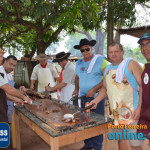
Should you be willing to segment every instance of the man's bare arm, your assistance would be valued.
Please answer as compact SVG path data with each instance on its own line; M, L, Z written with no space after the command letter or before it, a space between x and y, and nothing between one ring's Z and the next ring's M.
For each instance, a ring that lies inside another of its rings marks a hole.
M76 74L75 81L75 89L73 93L71 94L74 95L78 95L79 91L79 78Z
M22 92L20 92L14 88L12 87L8 84L5 84L2 86L1 87L4 91L12 96L17 97L23 100L24 100L25 103L30 103L31 100L27 97L24 95L20 93Z
M34 85L36 81L37 80L31 80L31 83L30 88L33 89L34 89Z
M94 93L97 93L99 89L100 90L102 88L103 84L103 79L101 82L91 89L90 89L86 95L88 97L92 97L96 94ZM105 67L102 71L102 76L104 76Z
M101 82L87 92L86 97L92 97L96 94L94 93L97 93L99 89L101 89L103 85L103 81L101 81Z
M141 107L142 103L142 86L141 82L143 82L141 80L142 70L140 66L136 61L132 60L131 61L129 64L129 71L133 74L137 81L139 86L139 103L137 108L133 114L133 119L134 119L138 120L140 116Z
M57 89L61 89L67 85L67 83L61 82L63 83L58 83L57 85L53 87L47 86L45 87L46 91L56 91Z
M13 102L17 104L23 104L23 100L17 97L15 97L7 93L6 92L7 99L12 101Z
M96 95L95 99L90 102L90 106L91 105L94 103L95 104L92 109L96 109L98 103L102 101L106 96L107 94L106 84L106 80L104 77L103 81L103 85L97 96Z

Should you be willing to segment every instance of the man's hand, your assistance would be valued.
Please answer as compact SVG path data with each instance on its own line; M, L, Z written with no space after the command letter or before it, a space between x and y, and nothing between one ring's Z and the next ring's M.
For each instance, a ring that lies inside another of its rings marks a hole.
M14 97L14 103L17 105L23 105L24 103L25 102L21 99L16 97Z
M49 91L49 92L53 91L53 88L49 86L45 86L45 91Z
M24 102L24 104L29 103L29 104L33 102L32 101L29 97L25 96L22 97L24 98L22 98Z
M74 90L72 94L72 96L75 96L73 95L78 96L79 91L78 90Z
M93 88L91 89L87 92L86 97L94 97L94 96L96 92Z
M34 90L34 84L31 84L30 89Z
M96 109L97 108L97 104L99 104L94 100L96 99L92 100L89 104L89 105L93 105L94 103L94 106L90 109Z
M135 120L139 120L140 116L141 109L139 108L137 108L133 113L132 118Z
M19 91L23 94L25 94L27 90L26 89L24 86L20 86L19 89Z

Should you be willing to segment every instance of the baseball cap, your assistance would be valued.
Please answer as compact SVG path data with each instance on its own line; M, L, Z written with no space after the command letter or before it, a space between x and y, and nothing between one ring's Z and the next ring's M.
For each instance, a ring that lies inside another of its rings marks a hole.
M144 33L140 38L137 43L140 44L141 41L145 39L149 39L150 41L150 33Z

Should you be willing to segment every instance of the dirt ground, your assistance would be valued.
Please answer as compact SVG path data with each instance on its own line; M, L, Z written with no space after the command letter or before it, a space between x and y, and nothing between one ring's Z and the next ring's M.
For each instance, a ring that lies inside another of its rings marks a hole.
M21 132L21 144L22 150L50 150L50 148L48 144L46 143L37 135L23 122L21 120L20 124ZM109 145L109 150L118 150L117 141L113 140L108 140L107 135L104 135L103 149L101 150L105 150L106 142L107 140L107 144ZM60 148L60 150L78 150L82 147L84 146L84 142L81 142L73 144ZM150 150L150 145L148 143L150 142L147 140L145 140L143 146L142 145L143 150ZM130 150L130 148L128 149Z

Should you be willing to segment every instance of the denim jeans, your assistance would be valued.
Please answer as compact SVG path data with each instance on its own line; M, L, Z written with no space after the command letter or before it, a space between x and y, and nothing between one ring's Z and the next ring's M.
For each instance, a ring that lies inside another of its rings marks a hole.
M93 147L94 149L95 150L101 150L103 145L103 135L101 135L87 139L84 141L85 145L85 147ZM96 109L90 111L97 113L98 114L104 115L104 112L105 108L104 110L105 106L105 100L103 100L98 104ZM93 97L91 98L87 98L85 97L81 99L81 108L84 108L85 107L85 103L87 102L91 102L94 98Z

